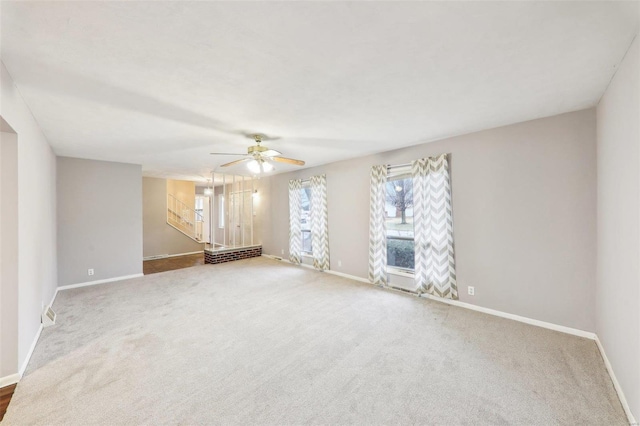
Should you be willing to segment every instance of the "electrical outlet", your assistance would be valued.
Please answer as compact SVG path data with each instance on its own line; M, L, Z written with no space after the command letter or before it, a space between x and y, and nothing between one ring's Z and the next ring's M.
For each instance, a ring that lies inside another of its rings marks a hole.
M468 286L468 295L474 296L475 294L475 288L472 286Z
M281 254L284 255L284 249L281 249Z
M88 274L89 276L93 276L94 274L94 269L88 269Z
M342 265L342 264L341 260L338 260L338 267L341 267Z

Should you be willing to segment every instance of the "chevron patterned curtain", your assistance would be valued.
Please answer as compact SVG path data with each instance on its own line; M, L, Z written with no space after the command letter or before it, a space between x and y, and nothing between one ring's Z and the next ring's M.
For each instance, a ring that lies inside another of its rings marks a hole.
M322 271L330 269L329 256L328 221L326 175L320 175L316 176L312 176L310 180L311 194L311 213L310 217L311 221L313 264L314 268Z
M301 262L302 239L301 222L301 199L300 192L302 185L301 180L289 180L289 217L290 221L289 240L289 258L292 264L300 264Z
M455 269L453 231L449 163L447 153L436 157L425 158L412 162L412 173L414 197L413 213L414 217L415 249L415 280L418 292L431 294L444 298L458 300Z
M386 285L387 281L386 269L387 259L387 254L385 212L387 169L386 165L372 166L370 185L370 225L369 248L369 279L373 284L380 285Z

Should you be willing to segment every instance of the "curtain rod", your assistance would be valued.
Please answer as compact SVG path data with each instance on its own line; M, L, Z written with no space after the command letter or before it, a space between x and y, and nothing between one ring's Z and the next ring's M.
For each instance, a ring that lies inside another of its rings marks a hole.
M411 163L404 163L406 164L392 165L387 165L387 169L399 168L406 167L410 167L411 165Z
M401 168L404 167L410 167L412 166L412 162L407 163L395 165L387 165L387 169ZM450 154L442 154L447 156L448 159Z

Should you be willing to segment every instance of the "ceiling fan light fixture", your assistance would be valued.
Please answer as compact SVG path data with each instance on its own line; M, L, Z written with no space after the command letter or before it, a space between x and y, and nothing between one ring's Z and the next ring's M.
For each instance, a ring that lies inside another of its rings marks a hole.
M274 166L270 163L261 158L251 160L247 163L247 167L249 171L255 174L266 173L270 172L274 170Z
M253 159L247 163L247 167L252 173L257 174L261 173L261 169L260 164L257 160Z

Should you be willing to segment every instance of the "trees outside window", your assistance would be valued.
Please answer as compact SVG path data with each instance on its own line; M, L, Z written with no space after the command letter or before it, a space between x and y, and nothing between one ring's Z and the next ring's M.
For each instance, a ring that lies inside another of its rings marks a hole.
M396 217L400 216L401 219L400 224L407 224L406 210L413 207L413 188L412 181L410 178L398 179L387 182L387 202L396 208Z
M386 201L385 206L387 237L387 266L399 269L412 271L415 265L414 258L414 239L413 216L413 183L411 177L406 174L389 176L386 186Z

